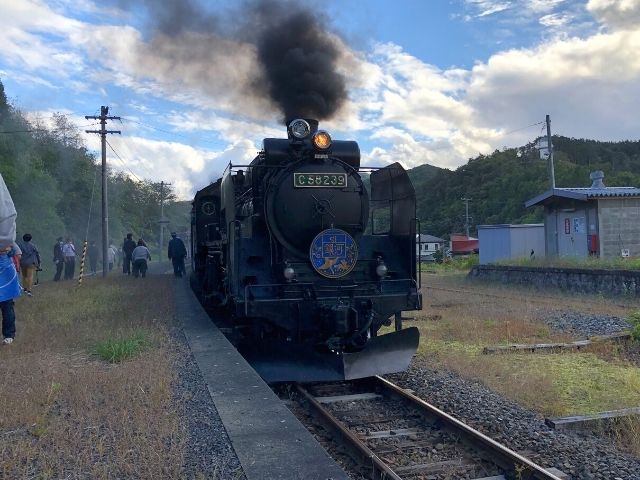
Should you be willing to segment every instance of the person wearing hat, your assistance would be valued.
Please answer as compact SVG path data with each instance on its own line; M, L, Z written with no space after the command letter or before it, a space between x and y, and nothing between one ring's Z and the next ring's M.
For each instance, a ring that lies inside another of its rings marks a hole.
M62 248L64 244L63 237L58 237L54 245L53 250L53 261L56 267L56 272L53 279L55 281L60 281L61 277L64 267L64 263L65 259L63 253Z
M168 248L168 258L172 261L174 272L175 277L182 277L186 273L185 269L184 260L187 254L186 248L182 240L178 238L176 232L171 232L171 237L173 238L169 241Z

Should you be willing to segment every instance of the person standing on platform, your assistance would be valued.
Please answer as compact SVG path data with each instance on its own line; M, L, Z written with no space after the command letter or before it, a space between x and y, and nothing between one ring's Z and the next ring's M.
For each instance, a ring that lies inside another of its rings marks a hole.
M95 240L91 240L88 249L88 253L90 268L91 273L95 275L97 272L97 266L99 251L97 246Z
M133 276L137 279L140 273L143 278L147 277L146 276L147 266L147 260L151 260L150 253L148 249L144 244L143 240L139 238L137 246L133 251L131 256L132 260Z
M14 245L16 234L16 226L15 221L17 213L8 189L0 173L0 310L2 314L2 325L3 345L11 345L14 340L16 331L15 322L14 298L19 297L21 293L21 288L14 263L10 256L15 253Z
M61 277L64 266L64 256L62 252L62 248L64 244L62 237L58 237L54 245L53 250L53 261L56 267L56 272L53 279L55 281L59 281Z
M182 240L178 238L176 232L172 232L171 235L172 239L169 241L168 248L168 258L172 261L175 277L182 277L186 273L185 268L184 260L187 254L186 248Z
M64 256L65 272L64 279L66 280L73 279L75 270L76 250L71 238L67 238L62 248L63 256Z
M23 235L22 240L18 244L22 253L20 263L20 268L22 276L22 286L27 296L31 297L32 295L33 280L35 271L40 267L40 259L39 252L36 246L31 242L32 238L31 234L28 233Z
M136 243L132 238L132 234L128 233L123 243L122 249L123 255L123 274L131 275L131 271L132 253L136 247Z
M107 251L108 261L108 268L110 272L113 268L116 261L116 257L118 256L118 251L116 247L112 244L111 243Z

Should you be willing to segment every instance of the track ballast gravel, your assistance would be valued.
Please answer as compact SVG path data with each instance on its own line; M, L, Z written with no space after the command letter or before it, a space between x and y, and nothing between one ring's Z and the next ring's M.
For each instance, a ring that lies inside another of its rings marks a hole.
M596 314L572 311L554 311L544 311L541 315L542 320L553 329L558 332L570 334L579 337L588 337L600 335L608 335L622 332L631 328L630 324L620 317L604 314Z
M576 480L640 480L640 459L621 452L605 439L574 434L555 432L544 423L544 418L493 392L478 382L465 379L449 371L434 369L416 361L407 372L390 376L391 380L406 388L414 390L418 396L446 411L515 451L536 453L533 460L544 467L556 467Z
M174 398L179 408L184 414L187 430L187 443L184 461L183 477L189 479L229 479L240 480L245 478L242 468L197 365L190 351L183 333L178 328L173 333L177 350L175 367L177 380L173 385L174 393Z

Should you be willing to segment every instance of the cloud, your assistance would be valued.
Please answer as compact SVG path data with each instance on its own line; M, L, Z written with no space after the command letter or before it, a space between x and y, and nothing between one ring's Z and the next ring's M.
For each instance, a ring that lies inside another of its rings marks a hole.
M256 156L257 148L253 142L245 140L230 144L219 150L198 149L183 143L149 139L143 137L110 135L108 141L112 148L107 148L108 163L111 168L120 171L135 179L142 179L157 182L163 181L172 183L172 187L180 199L191 199L195 192L220 177L229 163L240 165L249 163ZM98 135L86 135L87 143L91 150L100 151L100 143Z
M637 29L640 25L640 1L636 0L588 0L587 9L597 20L613 29Z
M478 12L474 15L480 18L495 14L503 11L508 9L512 7L512 2L508 1L494 0L465 0L467 4L474 8Z

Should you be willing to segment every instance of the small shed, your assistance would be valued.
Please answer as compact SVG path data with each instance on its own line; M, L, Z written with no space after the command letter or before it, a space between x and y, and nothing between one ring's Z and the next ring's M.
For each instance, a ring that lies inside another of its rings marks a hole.
M604 174L601 170L589 174L593 184L587 188L557 188L551 189L525 202L526 207L544 205L545 244L547 256L565 256L586 257L590 255L605 258L636 256L640 255L640 189L635 187L606 187L603 182Z
M545 256L545 243L544 224L499 224L495 225L478 225L479 253L479 264L486 264L498 261L533 257L540 258Z
M417 244L416 245L416 254L421 261L434 261L433 255L435 252L443 249L446 243L444 239L431 235L425 234L416 235Z
M450 234L450 250L453 255L466 255L476 253L478 253L479 245L478 239L473 237L468 236L463 234L455 233Z

